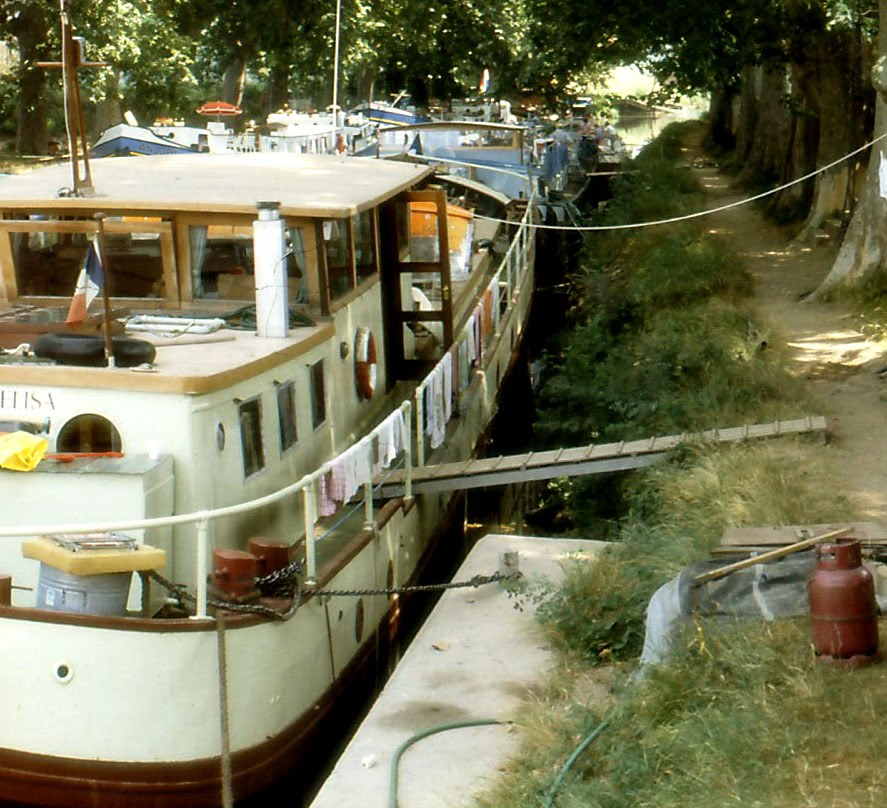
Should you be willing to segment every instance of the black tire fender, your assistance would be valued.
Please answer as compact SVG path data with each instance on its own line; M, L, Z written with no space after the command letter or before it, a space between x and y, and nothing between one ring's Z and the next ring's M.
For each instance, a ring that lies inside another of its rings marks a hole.
M53 359L60 364L90 367L102 367L106 366L105 353L105 338L99 335L75 333L52 333L40 335L33 345L33 351L39 357ZM145 340L123 337L113 337L113 347L115 366L124 368L152 362L156 355L156 349L151 343Z

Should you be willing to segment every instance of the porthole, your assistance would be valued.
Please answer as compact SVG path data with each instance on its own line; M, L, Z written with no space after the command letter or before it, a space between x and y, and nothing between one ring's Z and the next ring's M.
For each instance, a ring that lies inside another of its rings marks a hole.
M219 423L216 428L216 443L218 451L220 452L224 450L226 443L226 434L225 429L223 424Z
M56 443L56 451L60 453L73 453L122 452L122 442L120 433L111 421L101 415L86 413L74 417L61 428Z
M61 684L68 684L73 679L74 673L72 666L68 663L63 661L56 664L53 673L57 681Z

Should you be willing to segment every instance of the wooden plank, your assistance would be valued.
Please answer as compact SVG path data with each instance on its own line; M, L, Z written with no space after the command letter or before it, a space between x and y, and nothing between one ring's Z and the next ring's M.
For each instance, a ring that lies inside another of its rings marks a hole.
M835 522L837 523L803 525L727 528L721 536L721 546L775 546L789 544L807 536L812 536L831 530L844 527L849 529L851 535L863 541L887 541L887 526L874 522Z
M623 441L518 455L479 459L465 467L455 464L443 464L414 470L413 480L418 486L423 480L432 481L438 487L443 480L452 488L473 488L514 482L601 473L638 468L649 465L665 456L666 451L692 440L739 441L754 437L770 437L781 434L826 430L826 418L808 416L793 421L715 429L693 435L686 433L641 439L629 442ZM745 537L737 538L736 543L743 545L764 544L774 546L798 540L794 534L783 540L762 541ZM386 479L384 491L386 496L395 496L393 486L403 483L402 472ZM881 531L887 536L887 527Z
M737 571L788 555L813 546L824 541L844 535L848 532L847 528L832 530L749 558L697 575L692 578L692 585L700 585L709 581L716 580Z

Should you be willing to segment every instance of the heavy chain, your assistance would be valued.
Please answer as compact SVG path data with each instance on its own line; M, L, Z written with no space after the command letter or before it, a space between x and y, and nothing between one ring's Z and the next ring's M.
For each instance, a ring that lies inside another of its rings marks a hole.
M314 589L307 587L300 591L319 596L356 596L387 595L442 591L461 588L477 588L486 584L515 579L520 577L520 572L506 575L497 572L490 575L475 575L471 579L464 581L435 584L407 586L378 589L348 590L334 590Z
M261 604L232 602L209 597L206 605L232 612L257 614L277 620L288 620L300 606L305 595L325 597L343 597L386 596L415 593L439 592L451 589L466 588L476 588L492 583L515 580L521 577L521 572L505 574L497 572L490 575L476 575L467 580L446 583L370 589L338 590L315 589L310 586L300 586L297 577L302 568L297 562L256 580L256 586L264 597L293 597L292 605L286 611L280 611ZM197 598L186 590L185 585L173 583L155 571L151 571L150 577L166 589L185 611L193 613Z

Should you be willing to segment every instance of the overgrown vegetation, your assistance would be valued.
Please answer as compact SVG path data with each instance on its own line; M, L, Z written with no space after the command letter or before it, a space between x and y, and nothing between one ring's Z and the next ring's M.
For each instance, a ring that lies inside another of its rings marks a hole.
M477 802L483 808L536 806L611 807L875 805L884 779L873 752L887 740L878 717L887 704L878 668L854 672L853 698L839 697L847 676L815 663L807 620L718 624L700 620L691 624L670 663L648 669L640 680L629 677L644 642L644 612L653 592L686 565L705 558L727 527L830 522L860 518L858 505L844 494L826 449L808 439L781 440L721 448L689 443L669 462L628 476L618 483L619 507L610 519L610 547L591 562L578 560L567 565L563 586L540 585L530 592L563 662L550 689L521 712L527 745L501 781ZM560 372L572 374L570 385L551 377L546 388L567 398L566 434L592 428L596 434L635 437L651 427L677 430L800 414L809 404L784 370L773 343L761 351L761 334L748 332L747 281L735 259L702 236L684 230L641 236L623 244L604 261L597 245L590 249L585 296L577 335L563 340ZM561 782L556 776L564 762L605 720L607 726L581 754ZM560 482L568 508L581 518L580 489ZM548 396L546 418L554 429L557 396ZM583 383L588 400L584 407L575 386ZM622 210L633 211L631 200L618 200ZM631 184L645 188L637 174ZM678 277L667 276L666 263Z
M806 404L800 384L784 372L781 354L746 304L752 282L738 259L696 221L631 231L617 230L590 237L585 245L582 276L576 279L577 298L569 325L546 357L548 371L537 401L536 442L541 448L638 438L793 417L803 414ZM614 225L663 219L681 211L698 210L702 201L691 170L675 162L678 141L686 132L687 124L669 126L650 151L634 162L617 188L615 197L594 221ZM611 504L618 495L611 481L588 479L558 486L562 508L578 531L601 531L601 511L593 504L603 499ZM599 496L601 484L609 488L606 498Z
M723 630L709 624L699 624L669 665L651 669L642 681L626 686L617 675L604 680L618 695L593 684L574 662L558 670L559 688L540 695L522 713L529 743L520 758L512 762L511 774L477 802L483 808L540 806L548 795L557 808L631 808L644 807L673 808L743 805L761 808L815 806L857 807L879 805L886 778L878 756L887 736L881 716L887 705L882 670L878 666L853 672L852 693L848 691L847 673L817 665L809 645L809 630L806 620L785 620L774 624L750 623ZM606 719L608 725L572 767L556 795L549 792L553 778L575 746Z

